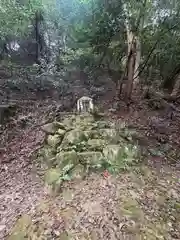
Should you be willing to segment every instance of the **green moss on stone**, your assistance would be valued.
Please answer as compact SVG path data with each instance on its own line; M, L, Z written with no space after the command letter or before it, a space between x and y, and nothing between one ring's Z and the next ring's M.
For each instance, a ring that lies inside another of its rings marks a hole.
M45 182L49 185L50 185L58 181L59 178L60 180L61 174L61 170L56 168L52 168L48 170L47 171L45 175Z
M62 169L67 165L71 164L75 166L76 165L78 164L78 156L76 152L75 151L63 152L63 151L59 153L56 156L56 162L59 168Z

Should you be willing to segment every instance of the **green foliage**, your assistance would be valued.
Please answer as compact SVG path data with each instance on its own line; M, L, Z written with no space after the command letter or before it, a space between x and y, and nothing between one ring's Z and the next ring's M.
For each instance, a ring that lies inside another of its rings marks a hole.
M60 0L56 1L44 0L28 0L24 1L20 0L1 0L0 5L0 32L1 40L6 40L7 36L20 37L30 33L36 13L40 13L45 23L46 29L53 29L58 32L60 42L65 36L66 48L64 53L61 48L57 54L57 66L65 66L70 64L74 64L85 70L93 79L102 65L121 72L125 70L121 60L127 55L127 42L126 25L128 23L131 30L140 38L141 46L141 63L140 70L142 70L142 75L152 78L157 78L167 82L173 83L179 65L180 57L179 39L180 25L180 4L178 0L171 1L163 0L159 1L151 0L142 0L138 1L132 0L128 1L108 0L80 0L66 1Z
M107 168L109 171L109 172L117 174L121 171L123 170L127 170L139 161L138 156L138 150L137 146L128 145L123 148L122 148L120 153L119 154L117 159L116 162L114 162L110 161L106 162L107 166Z
M19 4L18 5L16 1L5 0L2 0L0 3L0 29L1 39L4 40L7 35L18 35L24 33L27 28L29 19L28 20L29 15L25 6Z
M17 1L13 0L1 0L0 3L0 28L1 40L5 40L7 36L21 36L29 34L30 27L34 18L35 14L37 11L45 13L53 12L53 5L55 9L55 1L45 0L43 0Z

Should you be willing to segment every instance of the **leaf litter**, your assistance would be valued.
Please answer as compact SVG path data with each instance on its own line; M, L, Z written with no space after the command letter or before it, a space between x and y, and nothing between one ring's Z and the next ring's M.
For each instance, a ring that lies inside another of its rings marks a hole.
M159 239L180 239L180 228L179 224L180 218L180 172L177 167L159 163L158 172L157 167L153 164L137 166L128 171L115 176L107 174L104 176L95 173L89 176L84 181L75 181L65 182L63 186L62 191L58 196L52 196L39 177L31 160L32 153L41 146L44 140L44 135L37 126L46 121L47 115L47 106L33 106L31 118L31 123L23 129L19 130L19 126L6 129L2 142L8 142L1 152L0 187L0 239L90 239L94 240L99 239L146 239L150 240ZM136 126L148 126L141 118L140 122L131 117L126 117L127 123ZM142 131L148 142L148 148L152 147L150 139L144 131ZM157 156L148 156L149 162L156 161ZM129 119L133 120L133 124Z

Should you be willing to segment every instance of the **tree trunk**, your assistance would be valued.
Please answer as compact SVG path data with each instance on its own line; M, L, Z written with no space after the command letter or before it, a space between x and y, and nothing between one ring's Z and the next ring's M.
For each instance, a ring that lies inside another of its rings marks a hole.
M36 43L36 63L40 65L41 63L41 62L40 58L45 56L43 56L44 46L45 48L44 44L45 44L43 35L42 24L44 20L42 13L40 11L36 11L35 14L34 24L34 28Z
M134 74L135 64L135 59L134 48L133 46L129 56L128 63L128 68L127 66L128 72L128 77L126 89L125 98L126 103L128 103L128 102L131 98L132 91L133 87Z
M176 79L173 90L172 91L171 96L177 96L179 92L180 88L180 73L179 73L176 78Z
M134 80L134 84L135 88L137 84L138 86L140 79L139 74L140 70L140 66L141 54L141 46L139 37L137 35L136 40L136 54L135 63L134 78L133 76Z
M130 100L132 92L133 87L134 75L135 66L136 60L136 55L135 57L136 49L136 41L135 37L133 33L130 29L127 21L126 24L127 36L128 46L128 50L127 67L127 78L128 78L126 87L125 98L126 104Z
M172 91L173 91L173 86L175 85L177 76L180 72L180 65L176 65L178 66L175 66L171 73L170 73L164 81L163 86L164 88L169 90Z
M40 23L39 18L39 14L37 11L35 14L35 30L36 46L36 63L39 64L40 64L40 25L39 27Z

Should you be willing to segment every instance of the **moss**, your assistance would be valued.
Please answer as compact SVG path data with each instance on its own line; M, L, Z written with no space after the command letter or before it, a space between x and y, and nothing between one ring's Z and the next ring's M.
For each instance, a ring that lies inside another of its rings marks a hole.
M106 145L106 141L102 139L89 139L87 143L88 145L89 150L98 151L102 151L105 145Z
M70 172L71 173L69 173L72 179L83 179L85 175L85 169L83 165L79 164L75 166Z
M71 236L66 232L62 232L64 233L61 233L58 239L61 240L72 240Z
M59 134L54 134L56 135L49 135L47 139L47 142L49 146L53 148L57 148L57 146L61 144L62 138Z
M28 228L29 228L31 224L31 220L32 221L30 216L28 215L23 215L17 222L12 230L11 234L10 235L7 240L25 240L28 234Z
M72 151L64 152L66 151L61 152L56 155L56 161L58 166L61 170L66 166L70 164L74 165L74 166L78 164L78 156L77 154L74 150Z
M79 160L83 165L96 165L102 163L103 156L101 152L95 152L91 151L93 152L83 152L78 154Z
M132 199L128 197L128 198L123 201L121 205L120 210L122 213L123 214L134 220L142 221L144 218L144 214L140 207L139 206L138 202L134 199Z
M85 136L83 131L79 129L74 129L74 130L67 132L63 140L62 145L63 146L71 145L75 145L81 142L82 141L87 140L86 136Z
M176 202L174 205L174 207L180 214L180 202Z
M100 129L99 132L102 138L105 139L109 140L113 139L117 137L117 133L115 129L111 128L103 128L105 129Z
M152 240L157 240L157 239L161 240L161 239L163 240L168 239L168 235L166 225L160 222L155 222L157 223L150 223L145 226L143 232L145 232L141 235L143 235L143 239Z
M47 171L45 175L45 182L49 185L50 185L56 182L60 179L61 175L61 170L56 168L52 168L48 170Z
M63 138L66 132L66 131L62 129L58 129L57 132L60 136L62 138Z

